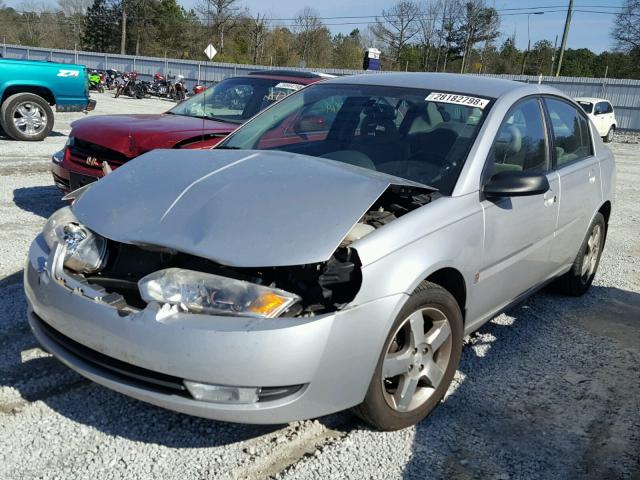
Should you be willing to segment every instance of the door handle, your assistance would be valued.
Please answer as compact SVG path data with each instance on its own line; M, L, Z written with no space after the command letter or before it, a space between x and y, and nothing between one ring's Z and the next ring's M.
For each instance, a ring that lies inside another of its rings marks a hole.
M595 183L596 178L593 172L594 171L589 171L588 175L588 179L589 183Z
M545 206L549 206L553 205L556 201L557 200L557 196L551 192L547 192L544 196L544 204Z

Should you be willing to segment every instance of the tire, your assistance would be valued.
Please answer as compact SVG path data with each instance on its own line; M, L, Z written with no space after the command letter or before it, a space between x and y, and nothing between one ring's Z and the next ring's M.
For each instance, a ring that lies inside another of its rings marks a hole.
M53 128L54 120L54 113L47 101L37 95L29 93L17 93L7 98L0 109L0 122L5 133L10 137L16 140L27 141L40 141L47 137ZM23 124L24 128L15 121L21 119L25 122Z
M615 132L615 126L612 125L608 131L606 136L602 138L605 143L611 143L613 140Z
M440 403L452 381L459 363L462 349L464 332L461 310L453 296L445 289L435 284L425 281L419 285L403 307L396 318L382 350L372 379L363 403L353 409L354 413L374 428L387 431L397 430L411 426L422 420ZM400 394L403 384L412 385L410 378L420 377L417 387L413 386L410 391L415 390L411 398L406 402ZM417 318L426 334L421 336L422 342L415 348L413 320ZM409 370L393 377L383 378L383 370L390 374L402 360L402 369L408 357ZM439 346L433 347L437 342L427 343L429 333L436 338L440 338ZM449 327L448 337L442 340L447 333L446 323ZM438 378L437 384L428 377Z
M588 290L596 274L606 237L606 224L603 215L598 212L595 216L580 247L578 253L570 270L566 273L557 279L555 283L558 290L562 293L573 296L581 296ZM597 250L593 249L594 237L594 232L599 231L597 243Z

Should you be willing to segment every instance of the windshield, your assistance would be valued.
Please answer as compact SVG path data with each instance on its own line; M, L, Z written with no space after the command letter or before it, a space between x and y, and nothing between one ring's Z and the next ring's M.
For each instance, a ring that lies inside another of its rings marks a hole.
M579 104L587 114L592 113L593 109L593 104L589 102L583 101L578 101Z
M274 79L268 79L256 77L240 77L225 80L199 94L192 97L173 108L168 112L173 114L218 120L234 123L242 123L274 102L303 87L303 85Z
M434 187L447 195L451 193L490 103L488 99L473 96L429 91L418 89L365 85L317 84L287 98L254 119L220 144L218 148L257 149L278 150L326 158L393 175Z

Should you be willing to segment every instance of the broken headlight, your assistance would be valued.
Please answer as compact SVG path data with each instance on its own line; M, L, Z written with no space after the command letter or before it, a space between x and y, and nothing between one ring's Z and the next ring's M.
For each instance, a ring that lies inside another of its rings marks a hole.
M177 268L168 268L148 275L139 280L138 285L141 296L147 303L153 301L163 304L178 305L189 312L200 313L274 318L282 314L291 306L300 300L299 296L282 290L252 283L212 274Z
M107 242L104 238L96 234L78 222L70 207L64 207L53 214L48 220L42 232L45 241L52 251L58 244L64 246L65 250L64 266L71 270L82 273L91 273L99 270L103 265L106 255Z

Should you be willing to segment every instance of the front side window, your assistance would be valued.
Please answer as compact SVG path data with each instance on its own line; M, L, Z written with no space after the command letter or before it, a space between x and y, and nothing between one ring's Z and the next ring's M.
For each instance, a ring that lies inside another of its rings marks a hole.
M437 188L444 194L451 193L472 144L491 104L491 100L467 95L454 95L417 89L366 85L317 84L285 99L251 121L221 143L217 148L258 149L280 150L334 160L404 178Z
M566 164L586 158L592 155L592 146L588 121L582 113L577 110L574 106L564 101L552 98L546 98L545 100L551 124L551 128L553 135L557 166L560 167Z
M492 148L489 161L493 168L492 173L499 173L507 171L534 171L545 172L548 167L548 144L541 106L537 99L529 99L516 104L506 116L500 127Z
M302 85L282 81L275 79L267 79L255 77L241 77L226 80L181 103L168 112L172 114L196 117L235 123L242 123L266 107L303 87Z

